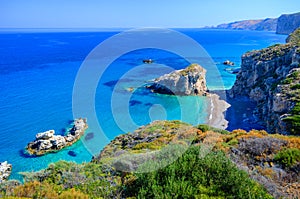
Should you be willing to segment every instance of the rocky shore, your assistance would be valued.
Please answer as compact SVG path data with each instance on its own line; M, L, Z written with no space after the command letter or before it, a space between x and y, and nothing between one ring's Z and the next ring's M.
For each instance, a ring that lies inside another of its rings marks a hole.
M50 130L45 132L43 132L36 134L36 139L28 144L26 148L28 153L31 155L36 155L38 156L43 155L50 152L55 152L73 144L81 138L85 131L88 127L86 119L80 118L79 119L75 119L72 127L65 136L59 135L55 135L55 131L54 130Z
M236 81L232 89L228 92L230 97L238 98L240 96L249 98L257 103L257 108L255 113L262 122L264 122L267 128L268 132L272 133L293 134L297 134L297 132L293 132L292 127L294 124L288 121L294 114L299 115L299 112L293 111L297 103L300 99L299 93L300 73L300 49L294 38L293 42L281 45L274 45L265 49L252 51L247 53L242 56L242 60L241 71L238 73ZM289 37L298 38L297 35L292 35Z
M205 80L206 71L204 68L197 64L192 64L186 68L181 70L177 70L170 73L157 78L151 83L147 86L147 88L152 90L153 92L162 94L177 95L183 96L184 95L197 95L204 96L206 95L208 90L206 86L206 78Z
M0 183L1 183L9 178L10 174L11 174L12 166L11 164L10 164L6 161L2 162L0 162Z

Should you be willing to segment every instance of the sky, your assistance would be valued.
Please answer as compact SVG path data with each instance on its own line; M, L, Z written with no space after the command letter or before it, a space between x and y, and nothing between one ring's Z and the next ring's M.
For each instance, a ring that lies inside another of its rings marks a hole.
M0 0L0 28L132 28L151 27L174 28L182 28L211 26L229 22L247 19L256 19L273 18L278 17L282 14L296 13L300 11L300 0L250 0L246 1L242 0Z

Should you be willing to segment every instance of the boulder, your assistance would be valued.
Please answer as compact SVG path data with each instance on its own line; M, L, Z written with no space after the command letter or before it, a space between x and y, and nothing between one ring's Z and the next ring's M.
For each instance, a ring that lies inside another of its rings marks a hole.
M11 174L12 166L11 164L10 164L6 161L2 162L0 162L0 183L1 183L9 178L10 174Z
M50 130L48 131L47 131L36 134L36 138L37 140L42 139L48 139L52 138L55 133L55 131L54 130Z

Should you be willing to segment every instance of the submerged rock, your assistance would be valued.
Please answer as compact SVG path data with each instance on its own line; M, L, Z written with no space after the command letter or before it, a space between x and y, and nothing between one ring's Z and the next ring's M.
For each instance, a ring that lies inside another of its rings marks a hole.
M68 154L69 155L73 157L76 157L78 155L73 151L69 151Z
M4 182L3 181L8 179L11 173L12 167L12 166L10 163L9 165L7 161L3 161L5 162L0 162L0 183Z
M55 135L55 131L54 130L50 130L45 132L39 133L36 135L36 139L28 144L26 148L29 154L32 155L43 155L50 152L55 152L67 146L69 146L78 141L88 127L86 120L86 119L79 118L74 120L74 123L72 127L69 131L66 136L59 135Z
M191 64L191 65L184 69L174 71L168 74L166 74L154 80L151 84L146 87L154 92L162 94L177 95L206 95L207 93L206 81L205 77L206 71L204 68L197 64Z

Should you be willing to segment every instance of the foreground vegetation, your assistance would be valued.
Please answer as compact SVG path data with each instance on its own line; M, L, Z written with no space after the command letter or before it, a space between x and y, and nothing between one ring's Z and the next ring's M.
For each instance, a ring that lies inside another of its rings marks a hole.
M81 164L62 161L50 165L47 169L33 173L23 173L24 179L24 184L14 181L10 181L0 184L0 193L2 197L56 198L274 198L295 198L299 196L300 180L300 137L277 135L270 135L263 131L253 130L249 132L238 130L231 132L217 129L204 125L193 127L179 121L157 121L149 125L140 128L131 134L120 135L104 148L99 157L94 158L92 162ZM125 159L126 165L131 165L130 170L120 167L120 161ZM142 155L143 159L139 163L140 157L128 155ZM156 154L153 156L146 156L142 154Z

